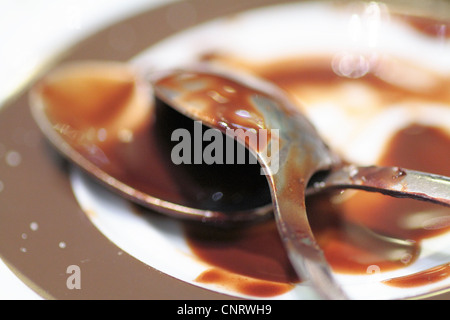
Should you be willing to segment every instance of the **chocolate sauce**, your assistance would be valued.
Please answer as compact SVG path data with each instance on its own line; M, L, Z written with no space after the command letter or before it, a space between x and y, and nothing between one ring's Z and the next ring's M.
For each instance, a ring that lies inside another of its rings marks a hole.
M313 104L319 98L327 97L324 93L331 92L337 92L349 86L356 84L377 89L376 100L382 106L393 105L407 101L415 102L440 103L450 103L450 96L447 89L450 84L449 79L428 69L423 69L413 63L389 57L381 57L370 65L367 73L360 77L354 78L342 76L333 66L335 62L335 57L317 55L272 62L262 66L255 66L249 65L245 67L253 70L255 67L258 75L276 84L298 98L306 105ZM403 85L396 85L396 81L402 81L392 79L391 68L402 77L420 77L432 79L421 87ZM352 103L358 102L355 99Z
M236 292L255 297L267 298L281 295L291 290L295 286L293 284L263 280L246 276L242 276L237 273L227 271L221 268L213 268L204 272L198 277L195 280L200 283L217 285L231 291Z
M450 276L450 263L446 263L429 269L406 276L390 279L382 282L391 286L404 288L420 286L434 283L442 280Z
M378 265L383 272L408 265L415 261L420 253L420 241L450 231L449 226L444 224L441 228L427 228L425 223L431 219L450 217L450 210L442 206L410 199L400 199L372 193L357 191L350 198L337 205L332 205L334 211L331 215L334 220L330 223L323 225L323 213L330 208L318 213L314 207L309 207L309 213L313 227L329 261L337 271L348 273L364 273L372 265ZM396 133L378 164L389 166L394 164L400 164L405 167L446 175L450 173L447 161L449 154L450 138L438 129L419 125L412 125ZM385 239L381 237L375 251L364 249L368 242L361 239L350 239L352 231L348 229L348 224L354 224L368 228L380 235L390 237ZM387 241L391 239L403 240L404 244L400 250L396 250L397 242ZM422 212L428 212L427 216L421 217ZM391 251L395 249L396 255L391 255Z
M212 283L235 289L242 293L258 296L273 296L290 290L293 284L300 282L289 261L278 234L276 225L271 220L251 227L231 229L218 229L196 224L190 224L186 226L186 233L189 244L195 255L212 266L204 273L199 276L196 280L203 283Z
M450 22L435 19L427 17L416 16L410 15L396 15L394 16L407 23L416 30L425 35L433 38L446 39L450 38Z

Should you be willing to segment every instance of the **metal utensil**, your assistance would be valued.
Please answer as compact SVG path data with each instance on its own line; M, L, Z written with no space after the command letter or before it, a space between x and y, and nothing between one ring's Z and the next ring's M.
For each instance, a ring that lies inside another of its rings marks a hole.
M246 145L256 156L268 179L277 223L293 265L303 279L310 278L325 298L347 298L345 294L336 282L328 264L314 238L308 222L304 201L306 195L332 189L355 188L386 193L393 196L408 197L430 201L449 206L449 178L397 168L361 167L345 164L322 141L314 128L279 89L258 79L241 76L239 80L232 77L215 74L208 70L204 73L185 71L167 73L153 81L154 93L150 84L126 65L118 63L96 63L76 64L55 72L36 85L31 95L31 105L34 117L41 129L48 138L63 154L100 181L129 199L158 211L178 218L223 224L252 221L268 217L272 214L272 203L251 209L237 210L233 213L216 210L200 209L165 200L131 186L101 169L95 162L98 158L88 158L76 148L81 145L90 152L102 151L92 140L92 122L76 128L71 127L49 111L42 84L48 81L72 81L72 97L83 94L78 86L83 84L76 81L86 76L106 80L114 90L128 88L134 93L128 98L125 111L113 121L113 128L120 134L125 127L124 138L143 121L154 116L153 94L160 100L193 120L199 120L207 126L218 129L225 133L231 128L246 128L255 133L263 129L270 130L270 135L279 145L276 155L270 153L271 143ZM94 141L101 140L102 126L94 127ZM107 104L102 104L103 110L91 110L87 112L110 112Z
M292 264L301 278L311 279L315 288L325 297L335 299L343 299L348 297L335 279L333 273L316 241L309 225L305 205L305 197L307 193L319 192L331 188L358 188L385 193L396 196L430 200L448 206L450 198L449 178L415 172L398 168L360 167L344 164L324 143L314 128L281 91L267 83L251 77L235 79L233 75L214 74L207 70L196 71L175 71L160 77L154 81L155 95L166 103L192 119L202 121L206 125L226 132L244 127L248 130L270 130L271 136L276 135L279 151L275 160L271 146L272 140L262 144L251 143L247 140L241 139L254 154L265 171L271 189L276 222Z
M241 199L225 208L221 207L221 202L211 201L201 206L196 205L201 201L187 202L178 192L177 184L182 184L186 180L185 189L193 189L192 193L205 193L211 190L202 189L202 183L195 180L184 175L180 178L170 178L171 185L152 182L162 175L169 176L180 169L168 158L155 154L161 149L156 138L150 140L147 136L156 135L155 123L167 131L166 124L159 125L159 123L176 122L175 115L170 115L168 119L157 119L153 91L149 82L128 64L105 61L89 61L66 64L47 74L35 84L30 93L30 102L32 114L40 129L51 143L62 155L105 186L129 200L152 210L177 218L221 225L259 221L272 217L272 204L265 178L259 176L259 165L253 170L262 182L253 192L242 192L249 199ZM213 186L219 190L223 185L221 177L226 177L235 169L228 167L226 171L214 169L208 173L217 177ZM125 161L127 167L122 169L110 165L111 159L107 159L113 153L124 158L119 165L123 166ZM135 185L121 174L131 169L139 181ZM140 157L144 147L144 158L140 160L141 166L146 166L146 172L139 172L139 168L135 168L136 158ZM139 129L144 139L136 144L136 133ZM111 140L118 145L117 150L107 152L111 147ZM141 182L152 185L153 189L145 189ZM123 92L124 97L120 97L117 93ZM142 131L142 126L148 126ZM205 184L212 182L204 180Z

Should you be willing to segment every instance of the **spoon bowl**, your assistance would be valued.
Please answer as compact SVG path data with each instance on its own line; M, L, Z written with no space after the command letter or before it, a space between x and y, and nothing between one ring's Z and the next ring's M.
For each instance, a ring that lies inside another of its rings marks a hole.
M97 181L115 192L139 205L173 217L204 222L222 226L239 223L245 224L270 218L273 214L270 193L265 178L259 174L259 164L247 165L174 165L170 156L171 132L177 128L191 127L192 121L154 99L152 85L130 65L114 62L87 61L67 64L51 72L38 82L31 91L30 102L33 116L41 130L51 143L66 158L81 168ZM212 175L217 179L209 179Z

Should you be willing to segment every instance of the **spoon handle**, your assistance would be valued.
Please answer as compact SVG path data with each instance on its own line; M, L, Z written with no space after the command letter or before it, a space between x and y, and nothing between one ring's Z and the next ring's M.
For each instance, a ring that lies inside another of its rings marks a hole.
M306 192L306 196L331 189L360 189L368 191L377 192L399 198L410 198L418 200L427 201L450 207L450 177L395 167L372 166L366 167L360 167L353 165L349 165L330 172L327 176L319 181L312 183Z

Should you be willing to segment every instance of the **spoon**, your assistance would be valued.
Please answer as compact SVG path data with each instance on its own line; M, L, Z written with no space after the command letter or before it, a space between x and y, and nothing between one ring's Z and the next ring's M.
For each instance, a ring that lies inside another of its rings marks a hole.
M252 77L235 78L235 74L226 75L205 70L207 71L173 71L154 80L155 95L180 112L194 120L200 120L208 126L227 133L231 130L244 128L249 131L268 130L279 146L278 153L274 155L273 150L269 151L274 141L265 141L262 145L241 138L241 143L245 144L256 156L267 177L272 196L275 219L292 265L302 279L310 279L314 286L324 298L343 299L349 298L334 277L333 273L315 239L308 222L305 205L305 195L334 188L357 188L380 192L399 197L407 197L435 202L446 206L450 205L450 178L392 167L358 167L354 165L347 165L336 155L332 152L319 136L315 129L287 98L275 87Z
M31 111L38 126L54 147L64 156L102 184L122 196L138 204L164 214L186 220L194 220L219 225L252 222L272 217L272 204L265 177L259 174L260 165L244 166L185 166L173 164L170 158L170 150L166 152L167 142L171 143L170 138L171 130L193 122L168 108L159 108L155 104L152 88L147 80L128 64L105 61L86 61L66 64L52 71L35 84L30 93ZM232 190L228 187L234 180L235 186ZM219 179L209 179L212 175Z
M257 133L259 129L280 130L269 134L280 146L278 159L266 152L271 145L246 145L257 157L267 176L274 205L275 217L294 266L303 279L310 278L324 297L339 298L346 297L337 283L312 234L307 220L304 199L306 193L320 192L332 188L361 188L383 192L396 196L407 196L449 205L448 178L413 172L398 168L360 168L353 165L345 165L321 140L312 126L277 88L256 79L246 79L246 83L210 73L176 72L154 80L155 96L188 117L225 132L229 129L245 128ZM109 168L107 153L110 141L104 138L104 134L116 136L125 144L133 140L132 133L135 129L145 125L154 118L154 110L151 87L127 66L117 63L87 64L69 66L50 75L35 87L30 96L33 114L40 127L54 145L65 155L108 186L130 199L163 213L178 217L218 223L250 221L271 216L272 206L262 201L256 209L230 210L226 212L193 207L162 199L131 185L114 175L116 168ZM56 94L56 99L67 104L67 109L75 109L75 114L61 112L50 103ZM80 89L94 88L96 94L81 96L82 103L75 106L73 102L80 99ZM101 94L109 98L104 101L94 101ZM107 123L102 119L111 114L115 115ZM219 103L229 100L222 105L235 106L226 110ZM90 122L79 121L87 114ZM237 109L233 102L239 102L241 107ZM406 176L411 180L405 185ZM411 184L420 186L411 189ZM416 182L426 181L429 185ZM217 92L221 88L227 92Z

